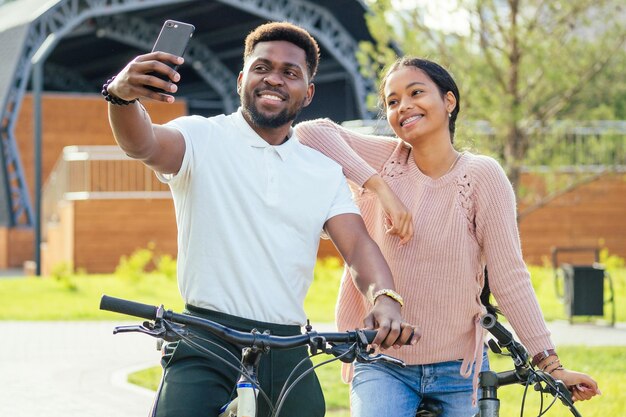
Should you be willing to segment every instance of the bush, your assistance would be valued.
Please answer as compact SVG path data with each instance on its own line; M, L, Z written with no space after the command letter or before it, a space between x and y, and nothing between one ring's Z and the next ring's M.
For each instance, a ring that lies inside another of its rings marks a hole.
M69 291L74 292L78 292L78 286L75 278L72 264L67 262L61 262L53 267L50 275L55 281L59 283L61 287Z
M136 283L142 279L149 273L154 272L162 275L170 280L175 280L177 275L177 267L176 260L168 254L158 255L155 250L156 245L151 241L146 248L141 248L136 250L129 256L122 256L118 265L115 270L115 275L120 278L129 280Z

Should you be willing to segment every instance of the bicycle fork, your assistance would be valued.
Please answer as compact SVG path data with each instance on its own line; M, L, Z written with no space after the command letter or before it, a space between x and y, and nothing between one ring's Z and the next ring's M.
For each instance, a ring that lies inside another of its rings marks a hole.
M475 417L499 417L500 400L497 398L498 376L494 371L484 371L479 374L479 385L482 390L481 398L478 401L478 406L479 410Z

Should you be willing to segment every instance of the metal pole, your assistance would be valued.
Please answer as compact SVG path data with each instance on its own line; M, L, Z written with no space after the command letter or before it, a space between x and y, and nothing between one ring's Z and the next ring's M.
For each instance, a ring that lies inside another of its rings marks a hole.
M42 151L41 147L42 143L41 118L41 94L43 83L43 60L35 64L33 68L33 95L34 117L34 168L35 172L34 183L35 205L34 212L34 224L35 228L34 249L34 255L36 266L36 276L41 276L41 210L42 156Z
M34 254L36 266L36 275L41 277L41 210L42 166L42 135L41 100L41 95L43 87L43 66L47 57L57 43L56 36L53 32L44 41L30 60L33 67L33 94L34 116L34 159L35 179L34 188L35 200L34 219L35 231Z

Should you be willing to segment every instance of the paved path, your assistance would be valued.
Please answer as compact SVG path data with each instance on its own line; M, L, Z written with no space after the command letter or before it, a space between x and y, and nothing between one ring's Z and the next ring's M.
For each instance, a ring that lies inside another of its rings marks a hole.
M126 375L131 368L143 368L157 364L160 356L156 350L154 339L137 334L112 335L113 323L101 322L0 322L0 417L70 417L74 416L105 417L124 417L147 416L153 397L152 393L126 383Z
M0 417L79 417L128 417L147 416L153 397L152 392L125 383L126 373L158 364L159 356L154 339L137 334L112 335L112 328L119 323L103 322L0 322ZM564 321L550 323L555 342L561 346L572 344L601 345L626 345L626 324L620 324L615 328L582 324L571 326ZM332 330L331 325L317 326L317 331Z

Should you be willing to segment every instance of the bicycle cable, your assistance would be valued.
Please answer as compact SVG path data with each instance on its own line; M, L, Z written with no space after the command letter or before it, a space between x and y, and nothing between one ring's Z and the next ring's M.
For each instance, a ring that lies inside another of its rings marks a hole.
M523 392L520 410L520 417L523 417L524 414L524 410L528 392L528 388L529 388L531 381L529 377L526 381L526 383L524 385L524 394Z
M285 380L285 381L277 398L277 407L284 395L285 390L286 390L289 383L289 381L293 376L294 375L296 370L308 360L309 360L313 357L311 356L307 356L298 362L298 364L294 367Z
M538 372L531 368L530 372L533 378L528 378L524 385L525 389L522 398L520 413L520 417L523 417L525 406L528 396L528 389L533 382L539 385L536 389L540 395L539 413L537 417L544 416L556 402L557 399L567 402L569 407L574 406L562 395L560 390L555 385L552 381L543 374ZM552 400L548 406L544 409L544 399L543 394L550 391L545 388L541 385L542 383L551 388L554 393L552 396Z
M269 397L265 392L249 373L240 366L236 366L220 356L216 353L211 351L194 341L193 338L199 339L221 349L230 355L240 365L244 364L231 352L224 347L213 341L197 335L190 337L182 334L176 329L171 329L183 340L190 344L189 345L214 358L217 359L230 368L234 370L239 374L243 375L259 392L268 405L272 414L274 411L274 407Z
M235 371L239 374L242 375L256 388L268 405L270 409L273 413L274 408L269 397L261 387L247 371L243 369L243 367L234 365L218 355L217 353L211 351L187 337L188 336L180 336L192 346L206 354L211 356L219 360ZM199 336L194 337L209 343L221 348L226 351L235 358L239 365L244 365L237 357L215 342L212 341ZM255 391L255 400L257 395Z
M319 367L338 360L352 352L351 349L355 347L357 343L354 343L347 351L335 357L322 362L308 369L298 376L289 386L285 391L285 389L287 382L283 385L283 389L278 397L276 410L272 417L278 417L284 403L291 390L305 377ZM294 369L295 370L302 363L307 359L309 359L316 355L311 355L300 362ZM295 371L292 371L286 381L288 381L291 376Z
M550 380L543 375L533 371L533 375L534 374L538 380L540 396L541 400L540 405L540 414L536 417L540 417L546 414L555 403L557 399L563 398L558 388L554 386ZM543 407L543 388L541 385L542 381L553 389L555 393L551 402L544 410Z

